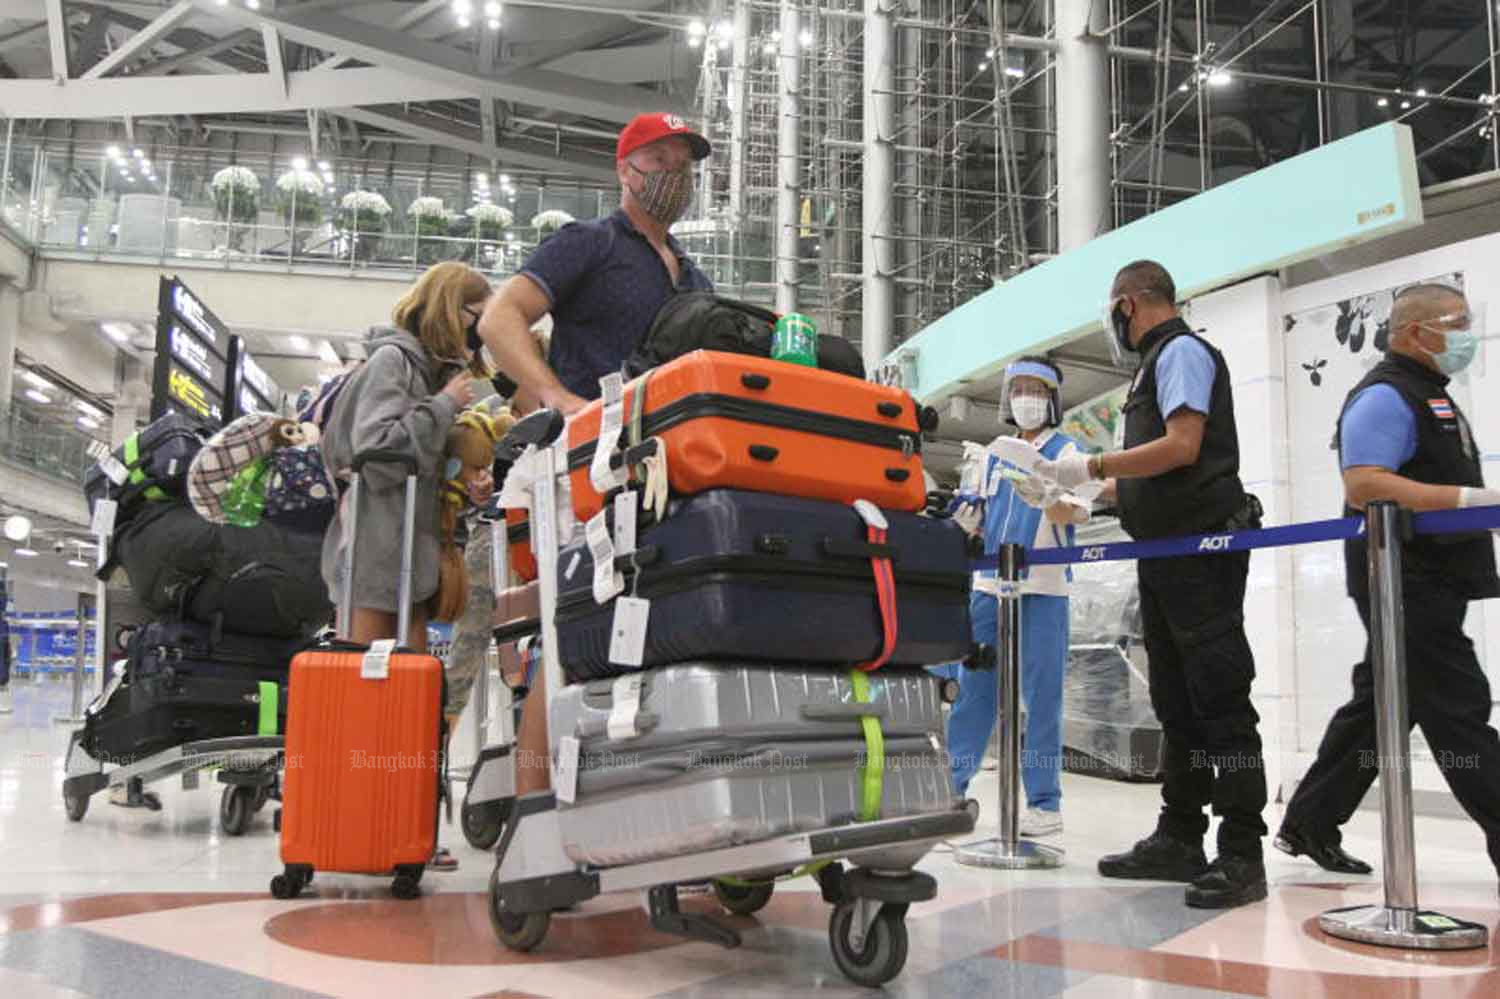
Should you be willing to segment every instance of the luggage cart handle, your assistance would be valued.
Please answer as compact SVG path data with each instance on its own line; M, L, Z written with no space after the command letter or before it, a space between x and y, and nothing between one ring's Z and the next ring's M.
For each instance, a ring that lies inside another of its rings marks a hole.
M395 449L375 448L358 453L351 461L352 473L358 476L366 464L398 464L404 467L409 475L418 475L418 463L416 457L409 453Z

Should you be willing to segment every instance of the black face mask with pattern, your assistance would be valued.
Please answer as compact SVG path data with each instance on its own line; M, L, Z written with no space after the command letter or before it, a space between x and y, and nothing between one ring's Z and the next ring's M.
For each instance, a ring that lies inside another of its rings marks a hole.
M669 226L685 214L693 199L693 172L689 169L652 171L647 173L631 162L630 167L644 179L643 189L635 195L638 202L649 215L664 226Z

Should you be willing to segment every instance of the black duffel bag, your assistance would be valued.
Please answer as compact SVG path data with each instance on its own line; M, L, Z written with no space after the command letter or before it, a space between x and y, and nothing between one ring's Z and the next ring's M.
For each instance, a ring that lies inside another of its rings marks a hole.
M218 624L227 632L243 635L288 638L308 637L329 622L333 610L321 572L322 535L290 529L267 521L250 528L213 524L201 518L186 502L152 505L116 532L111 548L111 560L125 569L137 599L156 613L179 611L190 620Z
M662 306L645 335L623 366L629 379L697 349L769 357L777 315L764 308L707 292L685 292L673 296ZM818 368L864 379L865 370L859 350L843 337L818 335Z

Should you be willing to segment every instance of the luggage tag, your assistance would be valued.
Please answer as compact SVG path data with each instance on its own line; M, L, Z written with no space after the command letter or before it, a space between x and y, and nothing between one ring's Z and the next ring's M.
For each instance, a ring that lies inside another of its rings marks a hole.
M637 548L637 493L626 490L616 494L614 501L614 544L617 555L633 554Z
M624 590L624 577L614 569L615 549L608 530L605 511L602 510L586 523L585 530L586 541L594 562L593 595L597 604L603 605Z
M361 662L361 679L382 680L389 678L389 660L397 644L395 639L381 639L371 643Z
M599 436L590 469L590 482L599 493L606 493L615 488L625 485L628 480L628 471L623 464L618 468L611 468L611 459L616 452L623 430L623 379L619 373L613 373L600 379L603 407Z
M635 552L631 551L632 570L633 568L631 595L616 598L611 627L611 641L607 660L613 664L638 667L643 665L644 651L649 621L650 600L638 596L641 571L634 558Z
M102 542L107 539L113 534L117 513L117 502L112 499L101 499L95 504L91 526L91 533Z
M607 721L606 730L610 740L618 741L632 738L637 735L636 719L639 713L640 702L643 685L643 678L639 673L617 677L612 686L612 696L613 706Z
M562 736L559 740L554 781L556 799L564 803L572 804L576 797L580 744L579 740L573 736Z

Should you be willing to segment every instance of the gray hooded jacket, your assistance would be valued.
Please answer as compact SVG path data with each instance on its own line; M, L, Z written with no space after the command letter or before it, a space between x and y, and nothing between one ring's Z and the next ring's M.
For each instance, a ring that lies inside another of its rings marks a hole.
M438 505L446 436L460 409L442 389L461 369L457 364L432 360L416 337L400 328L380 326L370 329L365 342L367 359L339 393L319 447L328 471L346 478L355 454L372 449L395 450L415 457L419 471L414 538L412 600L421 604L437 591L440 546ZM354 565L353 606L393 613L397 610L405 472L399 465L367 465L361 483ZM324 538L321 572L335 603L339 600L348 493Z

